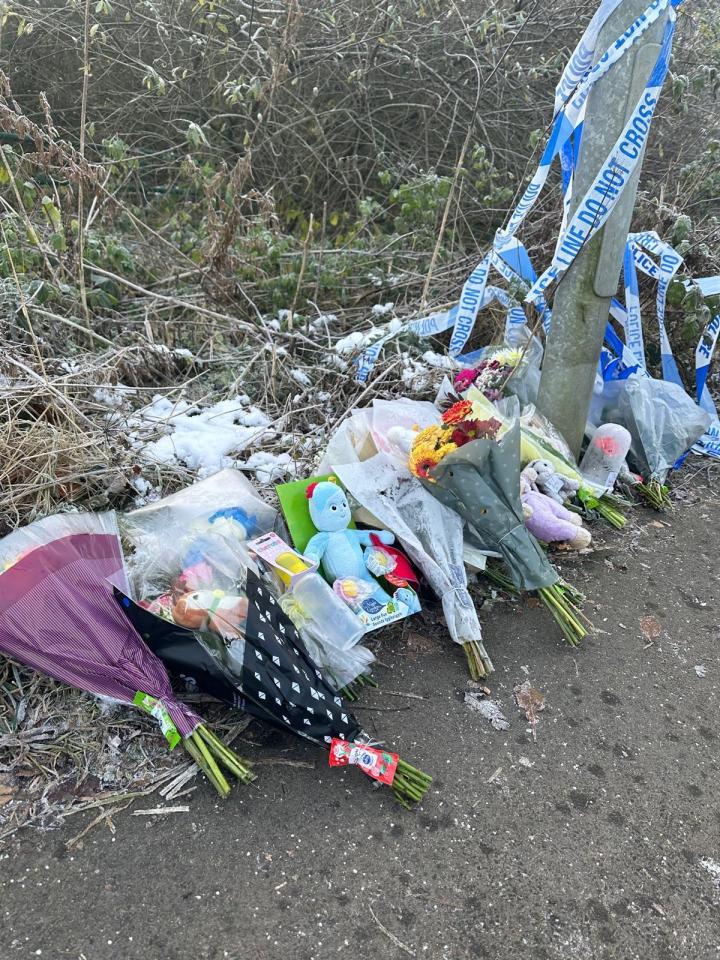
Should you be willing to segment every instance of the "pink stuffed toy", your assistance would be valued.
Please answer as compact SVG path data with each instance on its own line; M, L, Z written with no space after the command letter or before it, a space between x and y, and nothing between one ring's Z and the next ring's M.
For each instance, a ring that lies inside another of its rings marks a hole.
M582 526L581 518L550 497L537 491L533 486L536 479L535 471L527 466L521 474L521 497L526 527L535 537L544 542L566 542L572 549L582 549L590 545L591 533Z

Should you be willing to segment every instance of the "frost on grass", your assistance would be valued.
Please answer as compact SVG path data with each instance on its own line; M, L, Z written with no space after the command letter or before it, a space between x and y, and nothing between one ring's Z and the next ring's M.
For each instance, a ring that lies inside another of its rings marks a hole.
M135 444L140 458L151 464L182 464L203 478L235 463L236 455L252 444L260 442L269 433L270 419L257 408L249 405L248 398L243 396L221 401L209 407L201 408L182 400L174 401L157 395L150 404L135 413L130 424L134 427L131 437ZM157 439L146 440L147 432L162 433Z

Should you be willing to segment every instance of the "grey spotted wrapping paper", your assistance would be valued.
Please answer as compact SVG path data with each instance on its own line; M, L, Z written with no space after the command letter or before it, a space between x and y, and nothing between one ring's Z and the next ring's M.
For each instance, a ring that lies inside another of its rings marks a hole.
M517 422L499 441L478 439L459 447L445 457L431 472L431 479L423 482L426 488L444 504L454 510L463 518L469 540L480 548L501 553L513 583L519 590L528 591L550 586L560 578L537 541L525 528L520 497L520 428Z

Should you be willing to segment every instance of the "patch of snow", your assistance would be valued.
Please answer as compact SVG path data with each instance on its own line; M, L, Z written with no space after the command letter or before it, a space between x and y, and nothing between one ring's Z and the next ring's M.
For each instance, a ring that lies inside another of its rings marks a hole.
M324 359L328 366L334 367L340 371L343 372L347 371L349 364L336 354L330 354Z
M459 365L455 359L446 354L439 354L432 351L426 351L422 358L425 363L432 367L448 370L458 369Z
M372 308L372 315L375 317L382 317L394 311L394 305L391 301L383 304L375 304Z
M93 394L94 398L97 402L109 407L117 408L122 406L127 398L137 394L137 390L125 385L119 384L117 385L110 385L97 388Z
M333 314L320 314L309 322L310 329L315 330L325 329L336 324L338 321L337 315Z
M290 370L290 376L298 383L302 386L309 387L313 384L309 376L302 370L298 368Z
M336 353L340 356L351 356L361 352L363 350L379 337L383 335L382 329L374 326L366 331L356 331L337 341L334 348Z
M275 355L279 356L288 356L288 351L286 347L274 345L270 343L265 343L263 349L267 352L272 353L274 348Z
M257 442L267 433L270 422L267 416L255 407L250 407L236 399L224 400L202 410L182 400L174 402L157 395L150 404L135 415L136 437L142 434L150 424L165 431L163 435L148 442L138 438L138 455L148 463L182 463L203 478L235 463L231 455L239 453L252 443Z
M280 480L287 476L296 476L297 472L296 465L288 453L274 454L263 451L258 451L250 456L243 464L244 468L254 471L257 479L260 483L267 484Z

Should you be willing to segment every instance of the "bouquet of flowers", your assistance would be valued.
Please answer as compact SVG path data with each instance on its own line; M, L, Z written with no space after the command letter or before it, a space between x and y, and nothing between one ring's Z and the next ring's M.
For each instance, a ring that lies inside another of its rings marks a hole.
M491 401L495 402L503 397L508 386L510 379L518 375L525 360L525 350L513 347L503 346L488 348L482 351L482 357L475 366L463 368L455 376L453 382L454 389L460 394L464 394L469 388L473 386Z
M375 399L371 407L354 410L330 439L319 470L337 475L354 500L353 515L365 523L391 531L416 568L421 570L428 584L441 602L451 640L463 647L473 680L478 680L492 672L494 667L482 641L482 632L473 601L468 591L463 552L463 524L461 518L429 493L408 469L408 457L418 428L438 424L441 415L433 404L400 397L392 400Z
M520 496L520 428L517 422L499 439L502 424L496 418L476 419L474 404L466 399L455 404L444 413L442 426L428 428L417 435L409 460L411 471L423 481L429 491L463 518L468 533L479 547L500 552L515 587L519 590L536 590L571 644L576 645L587 633L586 620L576 605L578 593L563 583L535 538L526 530Z
M134 551L128 558L139 603L120 595L121 608L152 649L173 672L226 703L328 748L334 739L374 749L323 666L313 659L298 629L253 560L246 539L247 533L268 534L276 513L261 501L254 506L255 491L230 478L218 488L204 481L149 507L128 514L123 527ZM390 785L397 800L406 806L420 800L431 779L393 754L392 776L385 769L383 782ZM356 645L343 660L343 651L336 651L337 668L358 658ZM313 654L320 650L313 633ZM361 655L360 671L368 665Z
M200 717L175 697L165 667L146 645L115 602L113 589L128 590L123 557L114 513L100 514L67 514L50 517L18 530L0 542L0 639L0 651L57 680L99 696L135 706L151 714L158 722L172 749L181 742L223 797L231 790L221 766L245 783L254 778L246 764L205 727Z
M180 626L217 633L228 644L243 643L247 614L247 599L244 586L248 569L259 573L248 546L248 537L271 532L277 518L276 511L261 500L252 486L238 471L226 470L176 493L126 515L123 522L125 536L132 549L128 556L135 596L152 612ZM289 595L280 601L301 632L312 658L323 670L330 684L354 697L356 687L374 683L366 674L375 657L370 651L359 643L347 650L332 644L332 636L318 632L311 614Z
M572 454L563 438L554 427L533 405L524 408L520 423L520 453L522 466L538 461L547 461L560 477L570 481L574 494L586 509L594 511L619 530L625 525L626 519L621 511L624 501L608 492L601 494L584 483L583 476L573 462ZM466 392L466 399L473 404L473 417L498 419L502 423L497 436L501 436L510 429L516 418L507 416L479 390L472 387Z

